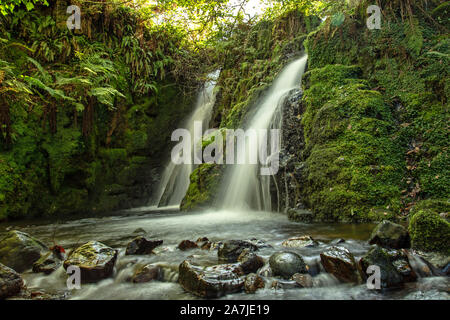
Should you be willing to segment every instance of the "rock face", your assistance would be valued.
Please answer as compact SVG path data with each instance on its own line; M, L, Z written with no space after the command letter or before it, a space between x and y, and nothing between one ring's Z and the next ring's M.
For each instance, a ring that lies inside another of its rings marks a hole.
M137 268L137 269L130 280L134 283L144 283L152 281L161 279L162 275L162 272L161 267L153 264L148 264Z
M279 252L272 255L269 260L270 267L274 276L279 276L287 279L291 278L294 274L298 273L303 274L308 272L307 267L302 257L295 253L291 252Z
M126 255L144 255L153 253L153 250L157 247L163 244L163 240L148 240L145 238L141 236L139 236L129 243L126 250Z
M324 268L328 273L332 274L339 280L343 282L352 283L357 283L361 282L361 278L359 274L356 262L353 255L346 248L333 246L329 248L320 254L321 261Z
M178 245L178 249L184 251L192 249L194 249L198 248L197 242L196 244L195 242L188 240L184 240Z
M241 271L238 265L232 264L227 264L208 267L195 266L190 260L185 260L179 267L179 282L185 290L195 295L205 298L217 298L230 293L234 293L242 291L244 284Z
M19 293L24 284L23 280L19 274L12 269L0 263L0 299L4 299L15 295Z
M397 249L406 248L410 248L410 238L407 230L403 226L394 223L387 220L385 220L380 223L377 226L373 231L369 240L369 244L377 244L383 247Z
M238 262L240 262L240 266L243 271L245 274L252 273L256 273L258 269L259 269L264 266L264 260L263 258L248 250L244 250L238 258Z
M318 242L314 240L311 236L303 236L299 237L291 238L282 243L282 246L290 248L297 248L310 247L314 247L318 245Z
M70 266L76 266L80 268L81 272L81 282L95 282L109 277L112 275L114 266L117 258L117 251L99 242L91 241L79 247L73 251L63 265L66 270Z
M43 255L42 255L40 259L33 264L33 272L37 273L41 273L50 274L56 270L61 266L63 262L58 255L51 251Z
M20 273L25 271L33 266L33 263L40 259L42 253L48 251L48 248L40 241L23 232L14 230L7 233L0 241L0 263L1 263L11 268Z
M251 294L255 293L258 289L261 289L265 287L265 283L263 279L259 276L257 274L251 273L246 276L244 284L244 288L246 292L247 293Z
M307 210L301 209L292 209L288 210L288 219L295 222L308 223L309 223L313 222L314 218L314 216L312 212Z
M225 241L221 247L219 247L218 253L218 257L220 261L227 262L236 262L238 258L245 249L249 251L257 251L258 247L254 244L249 241L237 240L228 240L230 241Z
M387 250L377 245L377 246L373 248L359 261L359 265L362 273L366 280L369 275L366 273L369 266L379 266L381 273L381 288L385 289L388 288L392 288L401 287L403 284L403 278L401 274L397 272L397 270L392 263L390 254Z

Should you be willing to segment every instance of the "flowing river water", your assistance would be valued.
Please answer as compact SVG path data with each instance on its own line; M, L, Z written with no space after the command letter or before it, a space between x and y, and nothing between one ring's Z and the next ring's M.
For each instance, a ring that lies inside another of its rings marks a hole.
M200 237L207 237L213 241L254 238L264 241L273 247L259 250L258 254L266 259L275 251L286 250L280 243L293 236L310 235L321 243L315 248L288 248L302 256L307 264L320 270L319 255L334 239L342 238L347 241L339 245L348 248L358 260L370 247L367 242L374 225L370 224L306 224L289 222L285 214L251 211L246 212L234 211L208 211L188 214L175 211L157 211L149 212L143 208L113 214L109 216L62 221L58 223L42 221L24 221L0 225L0 236L8 229L13 228L26 232L50 245L56 243L69 250L91 240L95 240L120 250L113 277L94 284L83 284L81 290L68 291L66 284L67 275L62 267L50 275L38 274L29 271L22 274L30 291L43 289L50 293L62 295L70 299L196 299L195 295L185 292L177 282L177 269L181 262L191 255L195 255L207 265L217 264L217 250L212 251L197 249L181 252L177 247L182 240L190 239L194 241ZM225 296L221 299L404 299L441 298L450 285L448 278L433 277L420 279L416 282L405 285L404 289L381 293L367 289L366 285L341 284L330 275L322 271L314 277L319 286L312 288L273 289L269 286L252 294L239 293ZM145 231L148 238L165 240L163 245L155 250L155 255L137 256L125 256L126 244L136 236L136 230ZM165 280L139 284L130 283L127 279L131 276L136 265L146 263L158 263L165 266Z

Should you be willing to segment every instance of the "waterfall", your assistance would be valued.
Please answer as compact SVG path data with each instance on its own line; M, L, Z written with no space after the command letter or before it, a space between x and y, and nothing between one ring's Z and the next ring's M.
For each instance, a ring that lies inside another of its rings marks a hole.
M270 183L273 178L274 181L274 176L262 176L258 170L259 166L254 164L236 164L227 168L223 183L222 189L216 200L217 206L221 208L234 209L245 209L254 208L259 210L272 211L272 202L270 192ZM287 65L277 77L267 94L245 125L245 130L252 129L256 130L265 129L281 129L282 119L282 106L286 97L291 90L300 88L301 79L305 70L307 61L306 55ZM245 150L241 150L249 159L249 149L246 142ZM258 139L259 148L261 143L268 143Z
M195 164L188 164L176 165L169 159L162 176L155 195L150 201L150 205L156 207L161 207L180 206L189 186L191 174L195 168ZM216 94L214 90L220 71L218 70L209 75L203 89L199 92L194 110L185 122L182 127L188 130L194 136L194 123L198 121L202 122L203 128L208 128L211 118Z

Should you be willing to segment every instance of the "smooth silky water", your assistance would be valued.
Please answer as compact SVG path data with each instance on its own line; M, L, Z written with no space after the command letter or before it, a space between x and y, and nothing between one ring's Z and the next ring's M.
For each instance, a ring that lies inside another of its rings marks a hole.
M256 238L264 241L274 247L269 249L262 249L257 253L267 259L273 251L286 250L280 243L293 236L310 235L321 241L319 246L314 248L288 249L302 255L309 265L318 265L319 255L332 239L343 238L348 241L340 245L346 247L359 259L370 247L366 242L374 225L370 224L306 224L290 222L284 214L252 211L245 212L235 211L209 211L189 214L172 211L152 212L131 210L110 216L49 223L43 221L35 222L25 221L0 225L0 235L11 227L28 233L42 240L49 245L56 243L69 250L91 240L99 241L119 250L119 254L113 277L94 284L83 284L81 290L75 290L67 296L72 299L198 299L185 291L176 282L178 265L189 256L195 255L207 265L217 264L217 250L209 251L197 249L183 252L176 248L180 242L187 239L195 241L200 237L207 237L213 241ZM242 293L225 296L221 299L380 299L401 298L414 291L448 285L448 279L438 278L421 279L416 283L410 284L404 289L383 295L367 289L364 285L356 286L338 284L329 274L321 273L317 277L323 287L310 289L292 289L286 290L264 289L252 295ZM27 272L23 275L28 287L32 290L43 289L52 293L61 293L67 291L66 284L67 275L62 267L49 276ZM146 237L165 240L163 245L155 250L156 254L145 256L124 256L126 244L138 234L132 233L140 227L147 232ZM127 279L132 273L136 263L159 263L164 265L168 275L167 281L156 281L140 284L128 283Z

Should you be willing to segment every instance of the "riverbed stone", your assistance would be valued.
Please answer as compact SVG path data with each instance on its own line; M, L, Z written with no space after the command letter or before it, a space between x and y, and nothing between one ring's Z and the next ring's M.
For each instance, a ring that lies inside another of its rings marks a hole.
M178 249L182 251L190 250L193 249L197 249L198 247L197 243L194 242L189 240L184 240L178 245Z
M148 240L144 237L142 236L138 236L127 245L126 251L126 255L141 255L152 254L154 249L159 246L163 244L163 240Z
M162 270L160 266L153 264L147 264L137 268L130 280L134 283L144 283L152 281L161 279L162 275Z
M258 289L261 289L265 287L265 283L262 277L261 277L254 273L251 273L246 276L244 283L244 286L245 292L251 294L255 293Z
M24 285L23 279L17 272L10 268L0 263L0 300L13 296L19 293Z
M219 261L228 262L236 262L241 253L246 249L249 251L257 251L258 247L250 241L238 240L228 240L221 245L218 250L218 255Z
M195 265L190 259L183 261L179 267L179 284L187 291L202 298L217 298L228 294L242 291L244 287L244 278L242 277L242 270L240 269L238 264L225 264L205 267L203 266Z
M257 270L264 266L264 259L253 252L252 252L247 249L245 249L238 258L238 262L240 262L240 266L243 271L245 274L258 272L257 271Z
M339 280L343 282L350 283L357 283L361 282L361 277L360 277L355 259L352 253L348 249L341 247L335 246L328 248L320 254L321 262L326 272L332 274Z
M302 274L307 273L307 266L302 257L295 253L283 251L284 252L279 252L275 253L270 257L269 261L270 267L274 276L279 276L283 278L287 279L291 278L294 274L298 273Z
M42 253L48 252L48 247L39 240L32 237L29 234L15 230L11 230L0 241L0 263L11 268L20 273L32 268L34 262L40 259Z
M45 254L42 255L40 259L33 264L33 269L32 267L33 272L38 273L44 273L48 275L55 271L62 265L63 261L58 254L53 253L55 252L50 251Z
M410 239L409 234L406 228L400 225L387 220L383 220L382 222L377 225L373 231L369 240L369 244L377 244L383 247L388 248L398 249L405 248L410 248Z
M67 260L65 261L63 265L66 270L70 266L79 267L81 272L81 282L95 282L109 277L112 275L118 252L115 250L99 242L91 241L79 247L70 253Z
M305 288L312 288L314 284L313 283L313 277L309 274L303 274L295 273L291 278L291 280L295 281L300 287Z
M394 288L403 287L403 279L402 274L398 273L391 260L388 250L377 245L370 250L367 254L360 259L359 264L360 269L365 281L370 275L366 273L369 266L376 266L380 267L381 279L381 289Z
M415 272L411 266L409 261L408 256L406 249L398 250L392 249L387 251L390 258L391 262L396 270L402 277L404 282L413 282L417 280L417 276Z
M319 243L310 236L306 235L304 236L303 236L291 238L287 240L282 243L282 246L289 248L297 248L316 247Z

